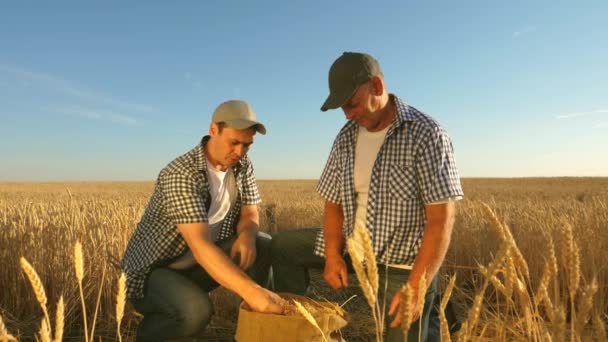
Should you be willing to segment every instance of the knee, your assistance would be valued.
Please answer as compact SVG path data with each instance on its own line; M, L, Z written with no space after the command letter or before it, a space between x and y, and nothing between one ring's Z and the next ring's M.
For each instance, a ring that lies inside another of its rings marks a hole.
M194 335L204 329L209 323L214 312L213 304L207 299L193 299L187 304L179 310L178 324L180 333L180 335L185 337Z

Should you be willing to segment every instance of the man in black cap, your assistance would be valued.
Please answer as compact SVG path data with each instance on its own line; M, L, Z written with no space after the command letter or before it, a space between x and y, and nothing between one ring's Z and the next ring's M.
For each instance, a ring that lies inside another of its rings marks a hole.
M238 294L256 311L275 313L282 313L281 298L259 285L267 285L270 264L269 251L270 237L258 232L259 218L257 208L260 198L254 176L253 166L246 153L253 143L256 132L266 134L265 126L257 121L254 110L244 101L232 100L223 103L214 111L208 134L195 148L174 160L160 172L150 201L128 244L122 263L127 279L127 294L136 309L144 315L137 332L137 341L160 341L194 335L208 325L214 309L207 293L220 285Z
M427 337L430 307L436 292L437 274L449 245L455 213L455 204L463 195L454 159L451 141L447 133L434 119L403 102L400 98L387 92L383 74L377 61L366 53L346 52L335 61L329 70L329 84L330 94L322 106L321 111L341 108L348 120L337 136L316 189L325 200L325 215L323 229L284 231L273 237L272 246L275 291L305 293L309 281L307 269L313 267L324 268L324 280L334 289L347 288L350 259L345 253L345 239L352 237L354 229L365 229L371 237L374 253L380 269L380 299L386 282L389 314L394 317L387 320L386 341L404 341L405 335L399 326L401 319L399 305L405 305L398 290L406 283L412 288L414 297L410 309L413 317L407 340L418 341L420 332L424 341ZM420 280L424 275L427 285L424 308L419 307L417 297ZM388 269L388 276L384 280L384 269Z

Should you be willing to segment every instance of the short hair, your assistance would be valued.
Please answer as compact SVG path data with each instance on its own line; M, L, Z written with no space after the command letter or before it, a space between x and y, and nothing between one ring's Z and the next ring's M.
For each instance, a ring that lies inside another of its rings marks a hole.
M221 121L223 122L216 122L216 123L218 127L218 133L221 133L223 129L223 128L227 126L225 122Z

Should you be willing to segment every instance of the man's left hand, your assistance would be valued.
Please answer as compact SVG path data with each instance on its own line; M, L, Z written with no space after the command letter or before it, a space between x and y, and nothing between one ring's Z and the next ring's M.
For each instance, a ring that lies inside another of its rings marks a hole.
M236 255L239 254L239 266L242 270L246 270L250 268L254 263L256 258L256 234L248 231L244 231L239 234L232 246L230 254L231 259L235 260Z

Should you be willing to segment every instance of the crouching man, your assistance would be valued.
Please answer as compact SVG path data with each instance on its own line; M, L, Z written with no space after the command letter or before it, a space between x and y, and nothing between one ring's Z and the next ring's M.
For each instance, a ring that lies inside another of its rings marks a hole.
M127 291L129 300L144 317L137 330L137 341L158 341L195 335L208 324L214 310L208 292L220 285L238 294L255 311L281 314L280 297L259 285L266 285L270 265L269 250L270 238L258 232L259 217L256 205L261 202L255 180L252 162L247 158L247 152L253 143L256 132L265 134L266 128L257 121L253 109L244 101L232 100L223 103L214 111L208 135L193 149L169 163L159 174L152 197L128 244L121 266L127 276Z

